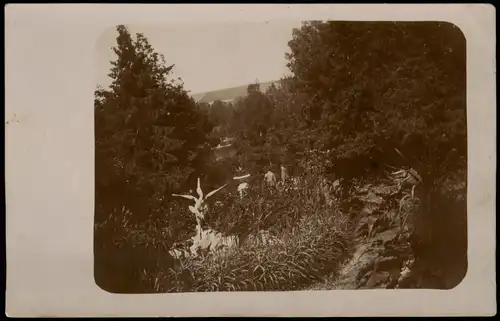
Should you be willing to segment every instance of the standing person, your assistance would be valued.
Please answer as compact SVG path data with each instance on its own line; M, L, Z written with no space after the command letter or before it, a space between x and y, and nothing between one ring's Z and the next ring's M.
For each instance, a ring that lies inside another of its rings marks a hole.
M285 183L288 177L288 172L284 165L285 164L281 164L280 168L281 170L281 180L282 184L286 184Z
M239 181L240 182L237 187L237 190L240 197L241 199L246 194L246 190L247 190L249 186L248 179L251 175L250 174L242 175L241 175L243 172L241 168L240 168L237 173L238 174L240 175L233 177L233 180Z
M276 183L276 177L274 173L269 170L268 170L264 177L265 182L267 187L275 187Z

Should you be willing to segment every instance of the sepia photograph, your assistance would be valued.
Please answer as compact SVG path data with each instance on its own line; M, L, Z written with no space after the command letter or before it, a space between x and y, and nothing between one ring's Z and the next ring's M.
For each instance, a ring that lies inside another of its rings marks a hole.
M5 9L5 126L6 265L5 314L9 317L225 317L493 316L497 313L495 256L496 250L496 111L495 8L487 4L8 4Z
M454 23L435 21L343 21L311 20L291 22L287 21L237 22L201 25L121 24L104 30L95 45L96 75L94 97L95 170L94 263L94 282L106 292L131 294L189 292L342 290L373 289L432 289L449 290L458 286L467 274L467 106L466 37Z

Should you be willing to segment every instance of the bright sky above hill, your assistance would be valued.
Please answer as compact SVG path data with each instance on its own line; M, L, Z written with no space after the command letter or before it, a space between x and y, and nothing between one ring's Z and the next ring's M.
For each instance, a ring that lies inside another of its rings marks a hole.
M252 83L257 80L261 82L276 80L289 73L286 63L285 54L289 49L287 43L292 37L292 29L300 26L300 21L280 21L274 22L204 25L189 24L168 26L162 25L135 25L127 26L132 35L138 32L143 33L148 39L157 52L164 54L167 64L175 64L173 76L182 78L186 90L194 94ZM103 32L96 44L96 82L103 87L109 85L110 81L107 75L111 66L109 62L117 57L111 49L116 43L117 31L113 28L109 28Z

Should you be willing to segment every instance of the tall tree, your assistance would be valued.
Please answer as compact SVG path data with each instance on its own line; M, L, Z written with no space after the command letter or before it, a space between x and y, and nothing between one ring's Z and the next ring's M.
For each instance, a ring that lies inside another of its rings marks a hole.
M434 269L445 264L466 267L466 201L450 201L442 190L454 185L463 186L459 194L463 193L466 185L467 134L466 125L466 40L460 30L454 24L438 22L314 22L304 23L302 27L293 31L293 38L289 43L288 65L293 74L293 90L307 97L304 112L308 132L314 132L317 148L326 152L337 175L350 178L375 172L386 164L410 166L420 174L422 181L416 192L422 202L419 213L413 216L416 228L412 240L415 255L418 261L435 261Z
M163 56L154 50L145 36L139 32L134 40L125 26L118 26L117 44L113 49L117 56L116 60L112 62L112 68L109 74L112 80L109 91L99 88L95 91L96 125L96 181L97 203L101 204L112 200L115 204L120 198L120 191L127 190L134 197L121 198L122 202L128 200L130 206L138 209L137 213L143 213L143 218L136 215L136 219L143 219L155 214L161 214L161 209L171 191L181 188L186 181L210 150L205 137L210 130L205 116L197 109L194 101L189 97L182 84L170 78L174 65L167 66ZM115 194L116 198L110 198L111 194Z
M274 125L272 119L274 107L272 102L267 95L260 90L260 85L257 83L248 85L246 96L236 102L231 126L231 130L235 135L236 140L235 145L237 149L239 157L239 162L245 166L249 171L251 169L258 170L264 166L278 163L276 159L268 147L266 151L266 141L272 140L271 133Z
M466 156L465 78L465 40L458 28L448 23L416 22L324 22L312 21L293 31L293 38L289 43L288 65L293 74L295 90L308 96L305 106L305 118L311 131L318 131L316 147L332 151L331 157L337 160L338 165L345 159L343 173L360 174L354 163L359 160L360 167L364 169L370 162L403 161L395 149L401 151L409 160L404 160L427 177L436 176L448 153L453 149L457 150L455 163Z

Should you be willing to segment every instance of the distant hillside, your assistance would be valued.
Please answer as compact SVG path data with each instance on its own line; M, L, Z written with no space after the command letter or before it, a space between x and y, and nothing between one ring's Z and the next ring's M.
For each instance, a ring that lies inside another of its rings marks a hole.
M195 94L191 96L198 102L210 103L217 100L226 101L231 101L238 98L246 96L248 84L245 85L229 88L219 90ZM277 84L279 81L269 81L271 82L260 83L260 87L263 92L273 83Z

